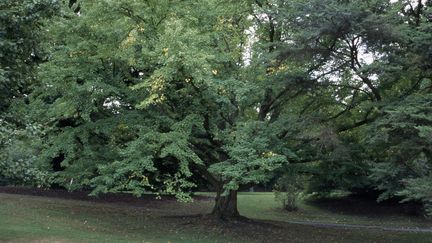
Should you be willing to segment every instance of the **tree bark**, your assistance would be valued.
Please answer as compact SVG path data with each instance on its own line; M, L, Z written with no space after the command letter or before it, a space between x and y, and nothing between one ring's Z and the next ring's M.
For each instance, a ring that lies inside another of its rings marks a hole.
M237 218L241 218L237 208L237 191L231 189L227 195L223 195L223 189L218 189L217 194L215 201L215 205L211 214L217 219L228 220Z

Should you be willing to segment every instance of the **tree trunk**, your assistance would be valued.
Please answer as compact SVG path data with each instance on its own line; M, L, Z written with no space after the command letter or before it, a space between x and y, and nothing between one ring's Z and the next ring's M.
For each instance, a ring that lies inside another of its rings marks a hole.
M227 220L241 217L240 216L240 215L237 208L237 191L232 190L231 189L227 195L223 195L223 189L219 189L215 200L215 205L213 209L212 214L215 218L225 220Z

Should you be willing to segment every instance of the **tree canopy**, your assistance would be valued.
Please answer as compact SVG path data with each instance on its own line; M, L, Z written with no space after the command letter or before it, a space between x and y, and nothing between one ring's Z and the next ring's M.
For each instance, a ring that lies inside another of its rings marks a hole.
M44 0L30 1L24 0L1 4L0 79L1 114L0 149L0 176L8 183L66 187L70 190L91 189L93 194L112 192L131 192L138 196L148 192L174 195L180 200L191 200L190 194L201 182L217 192L213 215L220 218L237 217L236 193L241 186L250 186L268 181L295 167L296 172L307 177L307 190L323 194L336 190L356 192L375 191L379 200L398 198L422 202L430 210L432 203L430 179L432 156L432 46L432 1L389 0L355 1L329 0L269 0L219 1L215 0L81 1L71 0L65 3Z

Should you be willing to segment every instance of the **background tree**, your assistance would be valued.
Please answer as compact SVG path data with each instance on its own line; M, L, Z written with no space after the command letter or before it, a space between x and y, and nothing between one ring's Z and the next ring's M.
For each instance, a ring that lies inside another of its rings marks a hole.
M1 10L0 15L0 33L1 37L0 46L0 93L2 102L0 108L0 112L5 112L13 101L29 94L31 85L35 81L34 69L36 65L42 62L46 59L46 54L40 46L40 44L43 39L41 24L43 20L50 17L56 12L57 8L56 4L50 1L29 1L23 0L21 1L3 1L0 5Z
M309 120L309 125L317 124L307 130L293 129L287 133L299 147L291 146L300 158L299 162L312 161L303 171L313 174L309 190L322 193L336 189L341 189L356 192L366 192L372 189L381 194L379 200L410 194L404 187L410 185L424 185L416 180L410 184L411 178L421 178L430 172L430 159L425 159L429 144L428 139L422 135L429 125L425 119L431 115L429 110L419 103L428 103L425 93L430 92L430 47L423 44L430 40L430 36L424 32L430 28L430 1L400 1L396 2L380 1L357 2L353 1L324 1L310 3L298 2L286 6L293 11L281 11L289 23L291 33L297 33L283 44L281 57L298 59L304 57L319 65L319 69L313 71L306 80L310 79L313 89L300 98L303 108L296 119ZM425 190L417 192L428 201ZM423 172L419 174L413 171L414 166ZM393 150L393 145L399 148Z
M25 107L28 102L27 97L31 92L36 81L36 67L47 59L47 54L41 44L44 40L46 28L43 24L45 20L57 13L58 7L57 2L41 0L35 1L19 0L21 1L1 1L0 6L0 120L0 179L3 183L40 185L44 180L46 173L38 170L35 164L36 156L39 144L39 126L35 124L30 124L27 118Z

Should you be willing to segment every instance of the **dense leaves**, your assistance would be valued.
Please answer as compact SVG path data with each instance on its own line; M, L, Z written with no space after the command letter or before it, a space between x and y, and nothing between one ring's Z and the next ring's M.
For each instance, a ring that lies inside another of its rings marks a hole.
M0 174L7 183L60 186L72 190L83 188L91 189L93 194L115 192L172 194L181 200L190 200L189 193L204 181L209 188L218 192L214 214L218 217L237 217L236 192L240 187L262 183L278 177L297 193L298 188L323 195L336 190L355 192L377 192L379 201L396 197L423 202L426 207L431 208L431 165L432 101L431 1L385 0L361 1L316 0L196 1L122 1L17 1L1 4L1 38L0 96L3 102L0 109L2 121Z

